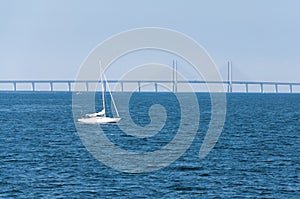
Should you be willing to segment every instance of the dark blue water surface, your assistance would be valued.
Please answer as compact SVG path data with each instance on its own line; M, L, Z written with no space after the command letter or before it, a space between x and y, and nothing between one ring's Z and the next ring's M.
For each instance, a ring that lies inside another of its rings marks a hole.
M199 125L199 131L189 150L180 158L169 166L153 172L144 174L130 174L117 171L106 166L93 157L83 145L75 128L72 111L72 94L63 92L51 93L0 93L0 198L99 198L103 197L124 198L234 198L248 197L261 198L300 198L300 94L228 94L228 98L226 122L221 136L215 147L205 159L198 159L198 153L210 121L210 99L208 94L197 94L201 111L201 119L198 124L189 125ZM167 144L175 135L179 124L175 122L181 116L175 114L174 108L178 103L172 94L161 93L143 93L134 95L131 101L134 106L131 110L132 120L137 124L143 126L149 124L150 120L148 113L149 106L158 103L164 106L168 115L168 119L164 127L149 144L147 139L127 138L120 139L119 146L129 150L143 145L147 146L146 151L151 151L151 146L155 150ZM118 142L118 133L121 137L122 132L117 132L109 139L114 142ZM102 127L107 130L115 127ZM155 139L159 140L156 145Z

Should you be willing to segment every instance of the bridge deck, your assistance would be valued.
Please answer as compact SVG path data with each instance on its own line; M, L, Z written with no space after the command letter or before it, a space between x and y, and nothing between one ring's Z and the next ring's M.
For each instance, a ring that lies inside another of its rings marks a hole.
M275 93L282 93L279 89L280 86L288 86L288 93L294 93L294 88L298 88L300 85L300 83L284 82L273 82L235 81L200 81L196 80L188 81L175 81L177 82L166 80L140 80L142 81L134 80L108 80L107 82L110 84L118 84L120 88L119 91L121 92L126 91L125 84L134 84L139 92L143 92L142 85L144 84L153 85L153 92L159 92L159 86L162 85L167 84L170 86L170 90L174 92L177 91L178 84L179 85L189 84L195 86L201 85L216 84L222 85L226 88L227 92L237 92L233 89L237 86L244 86L244 93L253 92L248 87L255 85L259 86L259 92L263 93L266 92L265 89L266 86L272 86ZM30 88L24 89L27 91L40 91L36 89L37 85L42 84L48 84L48 90L43 89L43 91L58 91L53 85L61 84L65 85L65 89L60 89L59 91L68 91L70 92L75 91L74 86L76 84L83 84L85 88L84 91L94 91L90 87L91 84L98 84L101 82L98 80L0 80L0 91L25 91L17 86L30 84ZM180 88L178 91L181 92ZM198 91L201 92L201 90Z

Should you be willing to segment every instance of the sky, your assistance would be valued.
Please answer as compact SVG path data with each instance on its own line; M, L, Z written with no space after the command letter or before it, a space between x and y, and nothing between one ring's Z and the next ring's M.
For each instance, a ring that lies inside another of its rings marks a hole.
M82 63L94 47L111 36L130 29L146 27L158 27L172 29L183 33L191 37L204 47L218 67L222 76L226 79L226 66L229 59L233 64L233 80L300 82L300 11L300 1L294 0L225 0L212 0L208 1L194 0L187 1L171 0L125 0L96 1L56 0L1 0L0 13L0 80L75 79Z

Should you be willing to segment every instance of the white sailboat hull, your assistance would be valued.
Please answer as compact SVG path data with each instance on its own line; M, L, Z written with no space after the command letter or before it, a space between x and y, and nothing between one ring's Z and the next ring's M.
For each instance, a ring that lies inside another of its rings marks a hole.
M90 118L84 118L78 119L79 122L87 124L103 124L116 123L120 121L121 119L122 118L118 118L102 117L94 117Z

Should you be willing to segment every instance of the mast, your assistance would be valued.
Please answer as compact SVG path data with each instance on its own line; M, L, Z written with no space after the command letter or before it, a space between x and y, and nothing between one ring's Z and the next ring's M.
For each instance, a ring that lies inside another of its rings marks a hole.
M104 87L103 76L103 72L101 70L101 60L99 60L100 70L100 74L101 72L100 77L102 89L102 102L103 110L105 110L105 100L104 96L105 98Z

